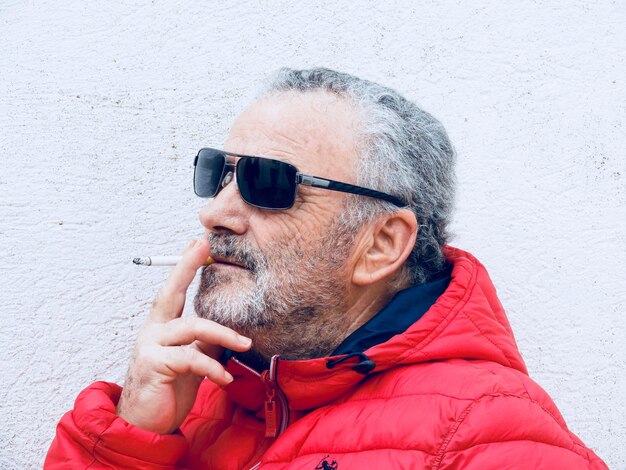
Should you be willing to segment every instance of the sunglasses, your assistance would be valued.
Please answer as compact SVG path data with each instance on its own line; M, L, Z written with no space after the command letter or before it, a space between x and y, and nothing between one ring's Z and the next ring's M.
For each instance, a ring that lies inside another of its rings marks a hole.
M405 202L398 198L382 192L345 183L303 174L294 166L288 163L263 157L242 155L209 148L202 148L194 160L194 191L197 196L205 198L215 197L231 180L234 174L240 195L245 202L257 208L275 210L285 210L291 208L295 201L298 184L336 191L367 196L387 201L399 207L407 206ZM236 163L227 162L227 156L239 158Z

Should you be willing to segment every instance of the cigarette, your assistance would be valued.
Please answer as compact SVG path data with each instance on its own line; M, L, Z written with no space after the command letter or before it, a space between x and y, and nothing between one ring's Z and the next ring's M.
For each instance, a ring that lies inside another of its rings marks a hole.
M182 256L153 256L149 257L137 257L133 258L133 263L137 265L146 266L173 266L177 264L182 260ZM207 266L215 262L210 255L203 264Z

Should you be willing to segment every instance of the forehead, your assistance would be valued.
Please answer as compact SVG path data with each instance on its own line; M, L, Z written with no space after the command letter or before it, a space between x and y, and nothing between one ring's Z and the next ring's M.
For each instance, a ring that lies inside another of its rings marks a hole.
M359 150L358 139L358 128L359 122L355 106L347 99L321 91L303 93L297 92L282 92L265 97L255 102L240 114L232 126L224 148L228 151L241 154L266 156L284 160L296 166L300 171L350 182L354 182L354 169Z

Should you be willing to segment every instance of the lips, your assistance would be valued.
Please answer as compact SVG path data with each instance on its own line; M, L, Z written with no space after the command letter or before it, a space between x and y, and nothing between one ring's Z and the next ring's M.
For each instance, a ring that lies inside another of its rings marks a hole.
M237 267L243 269L249 269L245 266L244 266L236 261L231 259L225 258L218 255L212 255L213 258L215 262L216 263L233 266L233 267Z

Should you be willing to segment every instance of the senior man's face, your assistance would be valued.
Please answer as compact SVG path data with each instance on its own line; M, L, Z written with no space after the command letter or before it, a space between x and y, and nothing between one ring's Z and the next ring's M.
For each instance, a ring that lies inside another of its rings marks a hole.
M199 290L195 300L197 314L252 336L260 350L276 352L293 357L311 356L327 354L327 345L314 343L342 333L342 311L347 308L350 286L350 250L354 234L337 221L346 195L341 193L299 185L295 206L286 211L273 211L255 208L245 203L240 197L235 183L229 183L199 214L201 222L207 230L214 258L234 264L218 262L203 269ZM303 173L355 183L354 169L357 152L355 110L344 100L322 92L305 94L284 93L260 100L243 112L234 123L224 148L234 153L272 157L293 164ZM263 336L266 332L272 332L272 339Z

